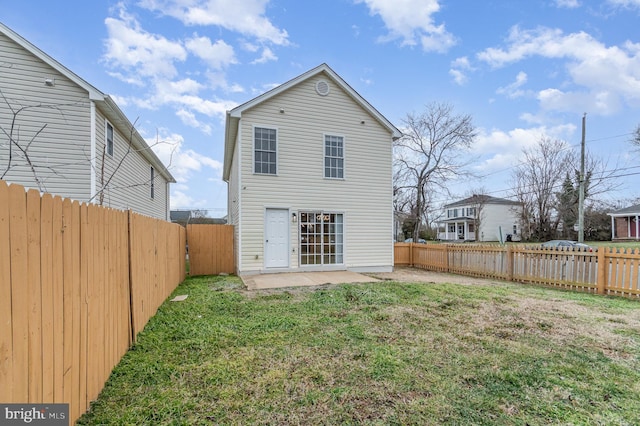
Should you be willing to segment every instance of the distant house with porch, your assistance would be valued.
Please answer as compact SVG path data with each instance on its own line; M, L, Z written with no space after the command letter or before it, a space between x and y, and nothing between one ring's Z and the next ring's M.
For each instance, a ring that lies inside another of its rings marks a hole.
M640 240L640 204L630 206L607 214L611 217L612 231L612 241L621 240Z
M521 239L520 217L522 205L518 202L502 198L476 194L464 199L444 206L443 218L439 223L439 229L445 229L439 232L438 238L442 240L455 241L477 241L482 242L512 240L517 241Z

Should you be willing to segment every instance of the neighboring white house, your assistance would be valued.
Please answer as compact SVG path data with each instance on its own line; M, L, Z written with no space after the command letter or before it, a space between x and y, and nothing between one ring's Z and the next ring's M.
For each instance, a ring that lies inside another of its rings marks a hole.
M509 234L511 239L515 241L520 240L521 236L520 220L522 205L516 201L484 195L474 195L467 198L444 206L443 219L439 222L444 228L444 232L440 232L438 238L444 240L475 241L506 241Z
M239 274L310 270L390 271L393 267L392 141L401 136L398 130L327 65L323 64L227 112L223 179L228 183L229 224L235 225L236 268Z
M113 100L0 22L0 178L8 182L77 200L97 203L114 208L129 209L150 216L169 220L169 184L176 181Z

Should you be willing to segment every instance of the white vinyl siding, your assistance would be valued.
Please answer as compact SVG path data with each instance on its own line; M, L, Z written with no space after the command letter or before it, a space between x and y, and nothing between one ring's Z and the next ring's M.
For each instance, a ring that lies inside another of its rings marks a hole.
M324 135L324 178L336 178L340 179L344 178L344 139L342 136Z
M92 180L97 190L113 176L104 194L103 205L112 207L127 208L146 215L166 220L168 216L168 185L165 178L159 173L156 179L154 202L149 201L149 172L150 162L136 151L118 166L129 140L118 132L119 119L114 119L114 110L110 111L113 128L113 157L104 153L107 136L107 118L100 106L107 103L101 100L94 101L90 99L88 90L24 48L0 32L0 61L7 66L0 67L0 89L10 104L25 107L17 118L20 130L19 143L33 139L28 152L44 191L50 193L75 200L97 202L99 196L92 198ZM23 159L14 156L9 167L6 142L0 136L0 175L10 167L4 177L6 181L23 185L28 188L38 188L34 175ZM8 107L0 107L0 127L8 128L13 117ZM51 80L52 85L45 84L45 80ZM92 138L96 143L92 150Z
M506 235L512 233L514 224L518 224L519 220L518 209L518 205L496 204L486 204L482 207L479 230L480 234L476 237L481 241L500 241L500 229L502 232L502 238L506 240Z
M45 191L74 199L85 200L90 197L91 185L91 155L90 138L91 108L87 93L67 78L4 35L0 33L0 55L2 64L0 74L0 89L6 99L14 108L25 107L16 117L19 134L14 134L21 146L26 147L26 143L33 140L28 150L29 159L35 166L35 172ZM4 180L23 185L28 188L38 188L34 174L24 159L14 150L11 165L8 164L8 139L3 135L0 139L0 175L6 172ZM0 127L9 129L13 115L2 98L0 110ZM52 79L54 86L45 86L45 79Z
M240 157L240 144L236 142L232 159L232 163L230 167L230 174L228 184L228 209L227 223L234 226L234 258L237 269L240 264L239 261L239 254L242 243L240 236L240 231L241 227L240 222L240 212L241 194L239 190L241 182L240 178L238 165Z
M241 256L238 263L238 272L260 272L264 266L263 252L264 212L267 207L289 208L293 212L311 211L340 212L344 215L344 258L343 269L365 270L369 268L385 268L390 270L393 266L392 143L390 132L363 109L341 88L323 75L318 75L244 112L240 123L240 166L241 184L239 189L241 201L240 226ZM254 173L253 154L253 128L262 125L277 129L278 171L277 182ZM347 143L344 147L344 157L350 159L347 179L324 179L324 149L318 148L325 135L342 135ZM291 222L291 269L299 268L299 238L298 223ZM329 96L319 96L315 91L315 82L321 79L326 80L331 87Z
M129 209L145 215L162 219L166 219L166 212L168 197L168 187L166 179L154 168L154 198L150 197L151 186L150 173L151 165L138 149L130 145L129 135L124 135L115 127L114 132L114 144L116 148L113 157L104 155L104 169L102 165L106 130L104 114L98 108L96 116L96 123L102 124L96 126L97 132L97 147L96 152L100 153L96 163L97 174L96 178L97 202L100 198L99 191L104 190L102 205L119 209Z

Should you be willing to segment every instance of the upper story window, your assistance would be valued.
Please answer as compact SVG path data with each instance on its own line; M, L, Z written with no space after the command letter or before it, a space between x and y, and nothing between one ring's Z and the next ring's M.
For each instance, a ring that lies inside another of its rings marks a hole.
M344 178L344 138L340 136L325 135L324 150L325 150L324 161L324 174L325 178Z
M271 174L275 175L277 172L277 146L276 129L263 128L257 127L254 130L254 173L265 174Z
M458 217L458 209L449 209L447 212L447 217L450 218L454 218Z
M476 208L474 207L469 207L471 208L467 208L467 216L472 217L476 215Z
M150 167L150 196L153 200L155 193L155 171L153 167Z
M106 126L106 135L105 146L106 152L109 156L113 156L114 150L114 131L113 126L109 123L107 121Z

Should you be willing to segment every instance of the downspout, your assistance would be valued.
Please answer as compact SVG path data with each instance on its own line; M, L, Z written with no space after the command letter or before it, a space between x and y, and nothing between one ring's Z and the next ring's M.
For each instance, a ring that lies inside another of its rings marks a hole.
M242 256L242 169L243 165L242 158L242 119L238 119L238 131L236 137L236 143L238 147L238 154L237 158L238 164L237 173L238 177L237 198L237 202L238 220L237 224L238 228L238 240L237 242L238 246L236 249L237 255L236 270L239 275L242 270L243 263ZM227 211L230 211L228 206Z
M170 183L167 179L166 183L165 196L165 211L166 217L165 219L170 222Z
M89 199L91 199L93 204L95 203L96 189L96 110L95 101L90 101L90 195Z
M639 230L640 230L639 215L636 215L635 217L636 227L635 238L637 241L640 237Z

